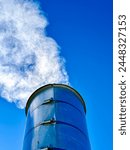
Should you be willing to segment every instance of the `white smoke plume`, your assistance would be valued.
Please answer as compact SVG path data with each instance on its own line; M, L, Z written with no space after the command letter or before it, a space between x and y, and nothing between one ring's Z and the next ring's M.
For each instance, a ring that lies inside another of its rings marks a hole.
M20 108L24 108L26 104L27 100L34 90L46 84L51 83L61 83L68 84L68 76L66 71L64 67L64 59L59 56L59 48L56 42L51 38L46 36L45 29L48 23L45 17L37 4L32 1L26 0L0 0L0 93L1 97L5 98L10 102L14 102Z

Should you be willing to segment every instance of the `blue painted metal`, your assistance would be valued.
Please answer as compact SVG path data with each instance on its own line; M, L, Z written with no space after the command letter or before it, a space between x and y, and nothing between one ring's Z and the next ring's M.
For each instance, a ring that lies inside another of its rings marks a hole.
M23 150L44 150L45 148L61 150L90 150L90 145L87 130L86 121L85 117L86 109L84 101L78 92L72 88L66 85L60 84L50 84L45 86L44 86L35 91L30 97L27 103L26 108L27 121L26 126L25 135L24 139Z

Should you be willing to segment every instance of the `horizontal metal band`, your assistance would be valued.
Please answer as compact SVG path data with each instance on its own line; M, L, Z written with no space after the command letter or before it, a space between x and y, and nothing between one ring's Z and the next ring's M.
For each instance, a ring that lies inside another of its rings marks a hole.
M53 147L48 147L46 148L40 148L40 150L66 150L64 149L54 147L52 148Z
M59 100L55 100L52 98L50 99L45 100L42 104L41 104L35 108L31 111L29 112L31 113L37 109L41 106L43 105L55 103L59 103L59 102L67 104L73 107L77 110L83 115L82 111L70 103L69 103L65 101Z
M46 148L41 148L38 150L64 150L66 149L56 148L53 147L53 148L48 147Z
M86 138L88 136L79 128L69 123L61 121L55 120L55 118L51 118L50 120L45 120L45 121L38 124L34 127L33 127L26 133L25 137L26 139L26 136L30 133L28 132L32 132L30 131L36 128L43 125L43 126L47 126L55 124L62 124L73 127L74 128L81 132Z

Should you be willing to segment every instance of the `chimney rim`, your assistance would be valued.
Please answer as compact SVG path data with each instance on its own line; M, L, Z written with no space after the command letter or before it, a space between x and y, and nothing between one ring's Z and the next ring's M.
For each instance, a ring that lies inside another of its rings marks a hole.
M78 91L77 91L73 88L68 85L64 84L49 84L42 86L33 92L31 95L28 99L27 104L26 102L25 113L27 116L27 113L33 98L41 91L44 89L52 87L59 87L66 88L73 92L75 95L76 93L76 97L77 95L80 100L83 106L85 112L86 114L86 106L85 102L82 97L79 93Z

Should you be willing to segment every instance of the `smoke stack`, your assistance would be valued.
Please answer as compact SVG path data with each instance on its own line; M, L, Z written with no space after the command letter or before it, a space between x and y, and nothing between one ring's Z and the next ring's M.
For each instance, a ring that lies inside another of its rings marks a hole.
M23 150L47 150L51 149L64 150L90 150L90 145L87 130L86 120L85 116L86 110L85 102L84 101L78 92L69 86L62 84L49 84L40 88L33 93L30 97L27 103L26 108L27 121L26 126L25 135L24 139Z

